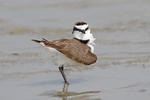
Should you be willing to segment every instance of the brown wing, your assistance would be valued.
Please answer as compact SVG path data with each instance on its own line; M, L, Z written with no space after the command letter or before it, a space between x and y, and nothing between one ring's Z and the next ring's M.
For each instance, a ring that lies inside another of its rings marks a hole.
M71 59L83 64L88 65L95 63L97 59L97 56L89 51L91 50L90 47L89 47L85 44L84 44L79 41L75 39L61 39L63 40L58 40L50 42L50 41L45 40L45 42L44 42L46 46L48 46L52 47L56 49Z

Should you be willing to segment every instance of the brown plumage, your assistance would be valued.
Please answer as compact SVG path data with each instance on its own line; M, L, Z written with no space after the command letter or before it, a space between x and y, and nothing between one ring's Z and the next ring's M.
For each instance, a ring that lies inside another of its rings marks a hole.
M86 22L81 22L83 21L75 23L75 25L79 25L77 26L87 24Z
M79 63L86 64L84 65L89 65L95 63L97 59L97 56L91 52L91 48L88 45L81 42L77 39L73 38L75 39L62 39L53 41L49 41L45 39L41 40L42 41L36 40L31 40L39 43L43 42L45 45L46 46L54 48L65 55L66 56L71 59Z

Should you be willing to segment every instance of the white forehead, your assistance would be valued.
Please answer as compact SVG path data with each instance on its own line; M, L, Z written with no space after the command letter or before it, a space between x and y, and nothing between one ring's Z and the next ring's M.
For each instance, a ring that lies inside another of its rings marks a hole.
M87 28L89 26L86 24L82 25L75 25L76 28L81 29L83 30Z

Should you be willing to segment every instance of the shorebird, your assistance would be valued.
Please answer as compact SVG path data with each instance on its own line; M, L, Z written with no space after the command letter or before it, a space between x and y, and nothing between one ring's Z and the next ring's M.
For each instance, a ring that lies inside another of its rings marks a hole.
M97 57L94 53L94 44L95 37L94 39L92 32L91 34L90 29L87 23L85 22L78 22L74 25L72 33L74 37L75 38L69 39L61 39L57 40L49 41L43 38L42 40L37 40L33 39L32 41L39 43L43 46L49 49L51 55L53 59L53 62L58 65L59 69L60 72L64 80L64 83L69 84L69 82L68 82L64 72L64 66L74 66L85 65L89 65L95 63L97 61Z

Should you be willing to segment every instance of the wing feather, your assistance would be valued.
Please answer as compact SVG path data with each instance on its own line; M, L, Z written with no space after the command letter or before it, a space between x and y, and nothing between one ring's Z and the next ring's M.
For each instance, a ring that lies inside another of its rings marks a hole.
M45 42L45 46L46 45L54 48L65 55L71 59L76 61L77 62L87 65L89 65L95 63L97 59L97 56L91 52L90 46L89 48L86 44L84 44L79 41L75 39L61 39L63 40L58 40L50 42L49 40L49 42Z

